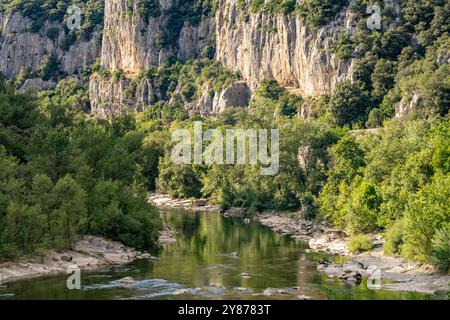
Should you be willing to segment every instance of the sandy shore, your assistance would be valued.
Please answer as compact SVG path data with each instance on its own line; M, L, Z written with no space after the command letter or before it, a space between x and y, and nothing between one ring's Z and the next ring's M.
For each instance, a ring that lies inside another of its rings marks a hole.
M100 237L90 236L86 236L78 241L74 249L60 252L50 250L43 256L22 257L17 261L4 263L0 264L0 282L8 282L25 278L31 278L45 275L65 273L71 267L76 266L83 270L92 270L111 265L121 265L139 259L150 258L150 254L138 251L125 246L118 242L111 241Z
M348 238L343 231L330 228L324 223L315 223L298 218L295 213L279 212L272 211L258 214L251 217L250 222L262 224L274 230L277 234L289 236L308 243L312 252L321 252L345 257L346 262L344 266L326 261L318 264L318 270L332 276L343 278L350 273L368 277L376 271L381 271L382 286L383 290L418 292L430 294L449 292L450 276L441 274L435 271L431 266L409 261L399 257L388 257L383 254L383 241L380 235L374 235L372 239L374 250L358 254L353 254L348 251L346 246ZM192 211L219 211L219 208L207 204L207 199L196 203L195 200L184 200L172 199L165 195L152 194L149 198L150 202L160 208L180 208ZM225 217L243 217L243 210L239 208L232 208L222 213Z

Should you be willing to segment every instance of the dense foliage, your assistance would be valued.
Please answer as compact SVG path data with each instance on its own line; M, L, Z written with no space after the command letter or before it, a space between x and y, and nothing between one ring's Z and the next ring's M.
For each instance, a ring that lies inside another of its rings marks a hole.
M60 84L53 95L46 93L40 98L15 93L13 89L2 81L0 87L0 256L10 258L20 254L50 247L71 248L79 236L87 233L105 236L142 249L149 249L156 239L160 222L158 212L147 203L145 190L148 183L145 177L146 167L151 165L144 142L144 134L138 130L132 117L117 118L111 123L90 118L68 107L67 100L57 91L68 91Z
M182 62L171 56L162 66L142 70L134 80L126 79L124 70L104 70L98 63L84 70L85 78L95 72L104 77L129 84L124 93L133 95L140 80L149 80L158 92L160 99L140 114L118 117L110 122L88 117L83 112L89 108L86 88L75 80L62 80L54 89L41 92L38 98L15 93L10 85L0 82L0 252L4 258L49 247L71 247L78 236L87 233L104 235L139 248L149 248L155 240L159 222L156 212L145 201L145 191L156 190L180 198L208 197L223 208L243 207L248 215L267 209L295 210L308 219L322 219L350 234L349 249L355 252L371 250L371 233L384 232L384 253L432 263L445 273L449 271L450 179L450 126L448 116L450 101L449 29L450 3L444 0L399 0L399 12L385 1L357 0L350 8L358 21L355 34L342 34L335 42L332 50L340 60L353 59L354 75L353 80L340 82L331 95L313 98L301 97L289 93L274 80L268 79L259 83L249 109L229 108L216 118L188 117L185 106L196 101L206 91L219 92L241 76L213 62L214 48L209 45L198 59ZM172 131L182 128L192 130L194 121L203 121L203 129L280 129L280 171L274 176L260 176L260 165L175 165L170 159ZM330 22L348 5L348 1L237 0L239 8L258 14L299 14L312 30ZM184 23L196 25L216 10L217 0L188 0L164 13L166 17L157 41L160 47L175 47ZM33 21L32 29L37 32L45 20L63 21L69 1L32 0L0 1L1 10L21 12ZM80 35L89 35L102 21L102 0L77 1L88 11L80 34L68 33L65 48ZM162 15L162 9L156 0L127 1L129 13L148 19ZM382 9L382 29L370 31L366 25L368 4L378 4ZM46 80L55 79L56 59L49 55L34 75ZM25 67L13 81L18 88L31 74ZM54 40L58 34L49 29L46 35ZM308 115L305 120L297 115L306 110Z

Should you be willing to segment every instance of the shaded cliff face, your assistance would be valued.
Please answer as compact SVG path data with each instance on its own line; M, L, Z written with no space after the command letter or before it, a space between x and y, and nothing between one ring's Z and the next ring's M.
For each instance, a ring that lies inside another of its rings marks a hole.
M244 79L253 84L257 83L266 78L274 78L284 86L297 88L306 95L315 96L323 94L330 94L337 84L346 79L351 80L352 72L352 61L341 61L332 51L333 44L341 33L352 34L355 30L355 17L348 9L341 12L336 20L316 30L311 30L306 24L303 18L295 15L280 15L273 16L254 14L245 15L243 10L238 9L238 0L220 0L215 18L216 58L223 65L240 72Z
M12 78L18 74L22 67L29 67L32 71L36 72L46 58L51 55L55 56L59 65L59 72L71 75L80 72L83 67L93 64L99 55L101 46L98 40L98 31L94 33L89 41L83 41L79 39L72 44L66 51L62 50L60 46L65 36L65 32L62 25L58 23L46 23L42 30L38 33L29 32L31 23L30 19L23 16L19 13L14 13L10 14L0 13L0 27L1 31L0 42L0 72L8 78ZM56 31L54 38L50 39L47 35L50 30Z

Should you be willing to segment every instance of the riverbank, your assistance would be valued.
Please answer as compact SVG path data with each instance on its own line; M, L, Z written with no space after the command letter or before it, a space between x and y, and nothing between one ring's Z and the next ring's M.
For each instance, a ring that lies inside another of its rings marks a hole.
M289 212L278 212L273 211L256 214L246 218L247 222L257 223L268 227L278 234L287 236L308 243L310 252L320 252L344 257L346 262L342 265L323 260L317 265L317 269L331 277L338 277L348 285L360 285L362 277L371 277L376 271L380 274L383 289L395 291L404 291L435 294L449 291L450 276L437 273L431 266L406 260L402 258L385 256L383 252L383 241L380 235L373 235L372 240L373 250L355 255L347 250L348 237L343 231L330 228L323 222L313 222L302 219L300 214ZM220 211L212 206L207 204L207 200L203 199L200 204L194 200L176 200L164 195L151 194L148 199L152 204L160 208L180 208L191 211ZM240 208L232 208L221 213L226 217L244 217L244 211Z
M168 195L151 193L148 197L149 202L155 206L161 209L182 209L191 211L206 212L215 212L220 210L219 206L213 205L209 205L208 200L206 199L176 199L172 198Z
M138 259L150 258L150 254L138 251L117 242L94 236L85 236L78 241L73 250L58 251L52 250L47 250L43 256L29 256L22 257L16 261L4 263L0 264L0 282L4 283L26 278L65 273L71 266L76 266L82 270L93 270L108 266L125 264Z

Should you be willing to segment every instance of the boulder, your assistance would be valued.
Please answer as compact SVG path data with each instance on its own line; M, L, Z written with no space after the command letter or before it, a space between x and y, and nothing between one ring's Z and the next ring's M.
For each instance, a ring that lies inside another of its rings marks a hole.
M362 281L362 274L356 271L344 270L339 277L343 282L357 285L361 283Z
M217 114L223 111L227 108L232 107L248 107L251 97L251 91L246 81L236 81L230 85L221 92L219 97L216 96L213 103L213 114Z
M116 281L124 285L131 285L136 283L136 280L134 278L130 277L125 277Z
M61 261L66 262L72 262L73 258L72 256L61 256Z

